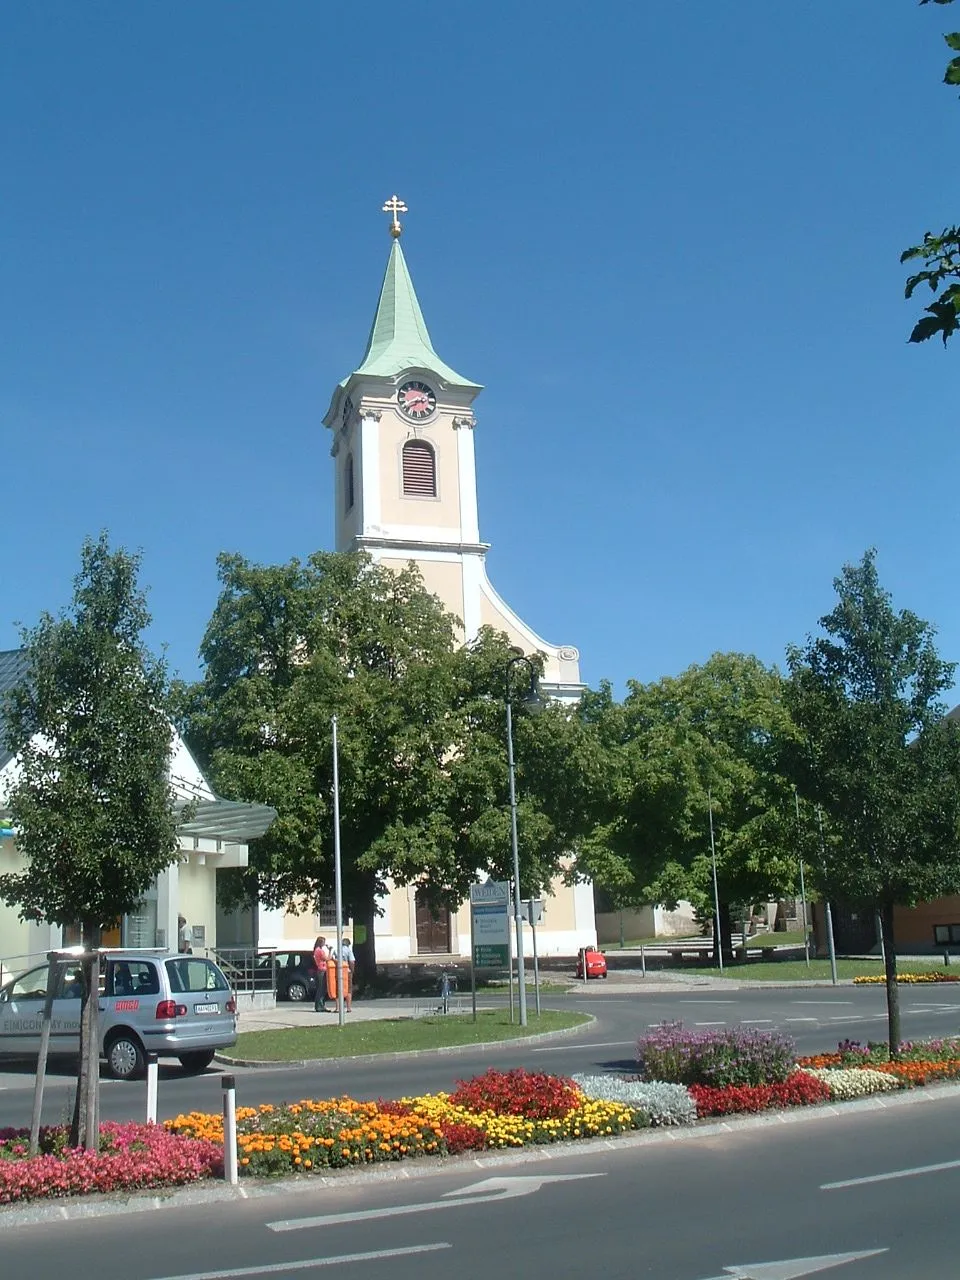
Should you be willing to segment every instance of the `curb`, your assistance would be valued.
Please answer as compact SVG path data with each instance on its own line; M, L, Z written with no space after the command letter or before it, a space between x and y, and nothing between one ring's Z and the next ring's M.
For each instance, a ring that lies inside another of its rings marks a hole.
M154 1193L106 1195L94 1200L59 1201L0 1207L0 1226L11 1228L57 1222L100 1218L128 1213L303 1194L333 1187L414 1181L460 1171L483 1170L558 1161L581 1155L703 1140L746 1130L814 1121L933 1103L960 1094L960 1083L944 1083L891 1094L879 1094L858 1100L742 1116L689 1126L649 1129L613 1138L589 1139L473 1156L467 1155L442 1158L431 1165L411 1161L409 1165L375 1166L369 1170L264 1180L250 1180L233 1187L221 1182L206 1183Z
M296 1068L315 1067L319 1064L362 1063L382 1061L386 1062L437 1056L452 1056L476 1052L484 1053L507 1045L536 1043L576 1035L596 1024L597 1018L587 1013L585 1021L573 1027L521 1037L508 1037L500 1040L426 1049L296 1060L261 1060L237 1058L221 1054L215 1054L214 1060L225 1065L255 1069Z

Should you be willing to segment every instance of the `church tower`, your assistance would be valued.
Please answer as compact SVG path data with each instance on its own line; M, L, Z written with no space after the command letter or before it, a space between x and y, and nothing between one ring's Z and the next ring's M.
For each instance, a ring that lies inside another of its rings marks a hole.
M407 209L395 195L383 207L391 216L392 245L371 331L361 364L335 390L324 423L333 432L336 550L365 550L379 562L400 567L414 560L427 587L463 622L464 638L469 641L485 624L506 632L519 648L544 655L543 691L553 697L572 701L580 696L579 655L575 647L548 645L501 600L486 576L485 557L490 545L480 540L474 445L476 421L472 406L482 387L454 371L435 352L400 244L401 226L397 215Z

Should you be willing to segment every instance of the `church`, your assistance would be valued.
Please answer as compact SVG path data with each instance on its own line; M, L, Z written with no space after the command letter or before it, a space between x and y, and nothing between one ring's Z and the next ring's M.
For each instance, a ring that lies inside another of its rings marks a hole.
M543 655L542 695L565 702L576 703L582 692L577 648L547 643L503 601L490 582L486 568L487 543L481 541L475 458L476 418L473 405L483 387L446 365L434 349L400 242L403 203L394 195L383 207L390 216L391 249L366 348L358 367L336 386L324 422L332 438L336 550L362 550L384 565L401 568L414 561L426 587L460 620L465 644L485 626L504 632L520 651ZM401 961L424 954L470 955L469 907L436 917L412 887L397 887L379 901L376 946L378 961ZM557 883L547 900L537 939L540 954L573 954L596 939L592 885L565 886ZM260 904L259 946L300 947L311 944L315 925L328 926L333 920L273 912Z

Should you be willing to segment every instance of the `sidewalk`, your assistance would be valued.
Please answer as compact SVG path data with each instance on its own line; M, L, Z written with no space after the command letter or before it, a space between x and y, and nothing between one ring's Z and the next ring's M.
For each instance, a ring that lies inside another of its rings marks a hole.
M337 1025L338 1017L336 1007L325 1013L316 1013L311 1002L282 1002L271 1008L241 1010L237 1020L239 1033L276 1029ZM345 1024L367 1021L399 1019L409 1019L442 1010L438 997L421 997L412 998L354 999L352 1012L344 1012ZM469 1012L471 1008L470 996L451 996L449 1007L450 1013ZM490 1002L480 997L477 1008L499 1007L503 1001Z

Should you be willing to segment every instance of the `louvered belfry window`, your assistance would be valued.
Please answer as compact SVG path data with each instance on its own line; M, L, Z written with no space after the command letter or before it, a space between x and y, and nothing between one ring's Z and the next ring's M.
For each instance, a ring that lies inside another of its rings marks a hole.
M344 508L347 513L353 508L354 502L354 462L352 454L347 456L344 474Z
M404 443L402 457L403 495L436 498L436 463L434 451L430 444L420 440L411 440Z

